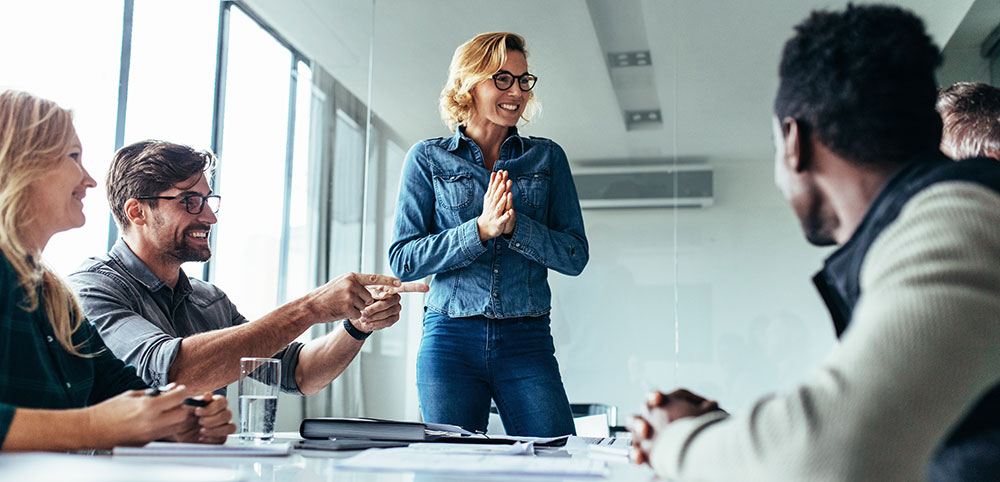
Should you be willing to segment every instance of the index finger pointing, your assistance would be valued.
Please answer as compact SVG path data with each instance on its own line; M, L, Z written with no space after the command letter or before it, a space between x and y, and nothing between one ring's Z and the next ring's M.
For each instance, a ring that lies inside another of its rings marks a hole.
M429 291L429 286L426 284L418 282L403 282L399 288L395 288L395 292L399 293L410 292L425 292Z
M379 285L399 287L402 282L398 279L390 276L374 274L358 274L357 277L360 283L366 286L375 285Z

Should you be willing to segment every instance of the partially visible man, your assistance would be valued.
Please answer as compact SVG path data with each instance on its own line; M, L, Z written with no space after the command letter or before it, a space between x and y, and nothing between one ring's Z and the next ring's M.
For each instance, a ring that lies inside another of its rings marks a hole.
M937 109L942 118L944 126L940 150L953 159L958 160L974 157L989 157L1000 161L1000 89L983 83L973 82L960 82L941 90L938 97Z
M685 390L651 394L642 416L631 420L636 461L649 463L659 474L680 480L843 481L995 481L1000 471L1000 235L1000 163L979 157L954 163L939 152L942 122L937 113L934 71L942 59L919 18L895 6L849 6L841 12L813 12L784 47L780 70L780 85L774 107L775 181L800 221L807 240L816 245L840 245L814 280L832 315L840 340L816 373L794 390L764 397L745 415L727 415L714 403Z
M136 366L141 378L154 387L177 381L197 391L219 390L240 378L240 357L274 357L282 360L281 386L288 393L315 394L340 374L353 359L370 333L393 325L400 316L400 292L428 290L422 283L401 283L398 279L381 275L345 274L249 324L221 289L195 278L188 278L180 267L184 262L210 259L209 235L221 197L213 194L205 174L216 163L213 154L163 141L143 141L119 149L110 165L106 185L110 208L123 235L105 256L89 259L69 279L89 320L94 322L108 347L120 358ZM312 325L342 319L343 328L304 344L292 341Z

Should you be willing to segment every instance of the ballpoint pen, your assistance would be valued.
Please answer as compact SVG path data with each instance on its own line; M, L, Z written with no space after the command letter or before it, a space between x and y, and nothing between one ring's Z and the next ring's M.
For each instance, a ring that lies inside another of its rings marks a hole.
M200 400L192 398L187 398L182 402L186 405L197 407L203 407L208 406L210 402L206 400ZM145 395L154 397L159 395L163 392L160 387L151 387L145 390Z

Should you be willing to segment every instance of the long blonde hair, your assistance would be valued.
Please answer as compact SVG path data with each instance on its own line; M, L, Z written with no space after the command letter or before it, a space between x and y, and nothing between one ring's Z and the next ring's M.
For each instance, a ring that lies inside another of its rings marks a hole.
M440 95L440 113L443 121L452 129L467 123L472 113L474 101L471 91L475 85L497 73L505 62L509 51L518 51L528 57L524 38L517 34L504 32L490 32L478 35L457 48L450 65L448 79ZM540 108L533 91L529 91L528 100L521 118L527 122Z
M30 313L42 306L59 343L69 352L78 356L86 356L79 351L80 345L73 345L72 336L85 318L74 296L67 286L53 270L41 262L39 248L30 246L23 237L25 226L42 220L34 219L30 211L31 184L46 175L68 152L74 132L71 112L48 100L23 92L9 90L0 93L0 249L16 272L19 284L24 288L25 296L19 306ZM41 287L41 301L37 294Z

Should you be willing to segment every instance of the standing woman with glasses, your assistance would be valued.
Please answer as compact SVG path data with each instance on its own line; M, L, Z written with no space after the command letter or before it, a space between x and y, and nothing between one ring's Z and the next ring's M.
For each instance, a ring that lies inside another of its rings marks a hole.
M456 424L471 430L486 431L491 398L495 401L508 435L553 436L575 433L572 416L555 357L549 317L551 296L547 278L549 268L572 277L581 273L590 257L580 208L565 152L552 140L518 135L517 122L528 121L538 106L532 90L538 78L528 71L524 38L512 33L483 33L460 46L453 56L448 81L440 96L441 117L455 132L453 137L422 140L410 149L404 165L389 260L394 274L404 281L435 275L426 303L422 338L416 366L421 411L425 421Z
M235 430L225 398L206 393L210 405L196 409L184 405L186 388L175 385L159 396L145 396L146 384L136 375L135 369L112 355L90 322L85 319L75 297L60 277L42 262L41 254L53 234L84 225L83 200L87 190L97 185L82 164L82 148L73 126L70 112L49 101L22 92L4 91L0 93L0 289L0 445L3 451L100 449L123 445L136 445L163 438L181 441L223 443Z

